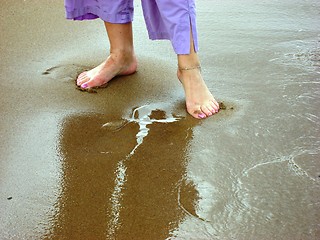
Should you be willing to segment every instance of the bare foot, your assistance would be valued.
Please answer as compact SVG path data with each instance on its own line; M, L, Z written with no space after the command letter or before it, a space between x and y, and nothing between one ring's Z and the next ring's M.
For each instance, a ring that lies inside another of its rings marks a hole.
M132 74L136 72L137 66L137 61L135 55L130 53L130 54L121 52L119 53L110 53L109 57L106 60L96 67L88 71L86 71L80 74L77 79L77 85L83 88L103 87L112 79L116 76L123 75L128 75Z
M211 116L219 111L219 105L218 103L210 92L205 83L202 77L201 73L200 68L193 68L195 69L184 70L178 69L177 74L178 78L183 85L185 93L186 101L186 107L189 114L196 118L201 119Z

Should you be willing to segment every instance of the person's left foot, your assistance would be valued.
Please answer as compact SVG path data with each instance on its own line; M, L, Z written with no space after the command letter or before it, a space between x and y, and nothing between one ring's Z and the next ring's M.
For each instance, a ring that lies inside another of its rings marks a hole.
M207 87L202 77L201 73L200 68L195 68L193 69L178 69L177 74L178 78L183 85L185 93L186 103L186 107L189 114L198 119L203 119L207 117L211 116L219 111L219 105Z

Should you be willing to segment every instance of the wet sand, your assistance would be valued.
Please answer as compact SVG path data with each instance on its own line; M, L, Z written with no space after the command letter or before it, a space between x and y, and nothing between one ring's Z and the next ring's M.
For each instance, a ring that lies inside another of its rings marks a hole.
M138 73L114 79L107 87L92 94L78 91L73 83L78 73L100 63L108 50L106 36L101 21L74 22L65 20L63 3L27 1L4 2L0 12L1 24L0 55L1 78L0 167L0 239L316 239L320 238L320 127L319 122L320 84L320 3L314 0L302 1L212 1L206 0L198 1L198 22L203 74L209 87L219 100L226 104L227 109L204 121L194 120L185 113L183 90L175 74L176 58L168 41L148 41L139 1L135 2L136 10L134 25L136 51L139 61Z

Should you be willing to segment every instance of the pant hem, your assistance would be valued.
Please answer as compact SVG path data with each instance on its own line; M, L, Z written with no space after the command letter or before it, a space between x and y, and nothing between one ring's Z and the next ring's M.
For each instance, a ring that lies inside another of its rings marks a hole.
M72 11L68 11L66 8L66 17L67 19L76 20L91 20L99 18L103 20L104 21L112 23L128 23L133 21L133 15L127 13L123 14L108 14L104 12L103 12L99 9L92 7L87 7L79 9L75 9Z

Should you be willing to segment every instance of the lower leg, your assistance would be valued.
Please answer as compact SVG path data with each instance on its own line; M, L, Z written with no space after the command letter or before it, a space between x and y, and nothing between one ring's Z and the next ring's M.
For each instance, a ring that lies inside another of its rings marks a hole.
M202 77L201 73L199 57L198 56L194 49L193 38L191 33L190 54L182 55L178 55L178 69L177 74L179 79L183 85L185 91L186 103L187 110L189 114L196 118L200 118L200 119L208 117L218 112L219 110L219 105L210 92L205 83Z
M113 77L120 75L128 75L133 73L136 71L137 65L136 57L135 57L133 44L132 23L116 24L105 22L105 25L109 40L110 44L110 53L107 59L102 63L98 66L94 68L89 71L84 72L79 75L77 81L77 85L83 88L89 88L102 86L108 83Z

